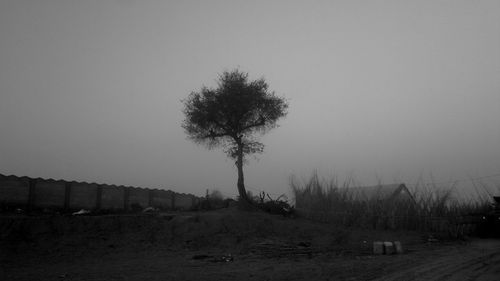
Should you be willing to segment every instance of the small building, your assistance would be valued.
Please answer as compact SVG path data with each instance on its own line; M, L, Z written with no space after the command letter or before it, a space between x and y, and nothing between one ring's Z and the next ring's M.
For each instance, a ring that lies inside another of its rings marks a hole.
M358 187L351 187L344 189L350 198L355 201L360 201L364 202L369 201L382 201L405 200L409 200L415 203L415 199L404 183L399 184L381 185L372 186Z

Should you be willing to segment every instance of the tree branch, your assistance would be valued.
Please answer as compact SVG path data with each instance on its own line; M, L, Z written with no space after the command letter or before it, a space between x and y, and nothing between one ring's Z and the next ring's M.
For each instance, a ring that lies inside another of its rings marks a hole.
M251 128L256 127L264 126L265 124L265 119L260 119L262 120L258 120L260 121L246 126L241 129L241 132L246 131L246 130Z
M204 138L210 138L214 139L218 137L231 136L231 135L226 132L222 133L218 133L216 134L212 129L209 134L205 135Z

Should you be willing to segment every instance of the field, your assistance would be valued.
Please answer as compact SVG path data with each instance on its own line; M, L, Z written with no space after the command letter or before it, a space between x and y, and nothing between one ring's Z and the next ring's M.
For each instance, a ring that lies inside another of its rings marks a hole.
M377 230L338 226L296 218L288 218L256 211L242 211L235 207L212 211L173 213L94 216L44 215L28 215L13 214L0 216L0 266L0 280L240 280L466 280L497 280L500 275L500 240L469 239L464 241L448 240L443 237L430 238L428 234L422 232ZM372 255L372 241L402 241L405 253L398 255Z

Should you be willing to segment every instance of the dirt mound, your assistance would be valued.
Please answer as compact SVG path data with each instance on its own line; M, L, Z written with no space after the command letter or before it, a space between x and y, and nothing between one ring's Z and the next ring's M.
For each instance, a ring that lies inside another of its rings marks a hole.
M405 244L419 242L419 236L406 233L367 231L347 229L300 219L294 219L257 212L245 212L234 209L224 209L216 211L204 212L164 213L147 215L64 216L60 215L44 216L0 216L0 245L7 253L32 252L37 254L63 251L86 252L122 249L143 250L160 249L179 250L183 249L198 250L214 248L242 253L252 251L261 244L303 246L320 251L371 251L371 241L380 240L405 240Z
M419 233L347 228L313 222L298 218L292 219L259 212L244 212L237 209L224 209L209 212L138 214L132 215L72 216L58 215L46 216L0 215L0 280L208 280L369 280L394 276L391 280L404 280L413 269L421 270L426 278L434 276L431 271L425 271L426 266L441 258L449 261L459 254L472 260L470 274L480 272L496 274L498 267L492 265L498 261L498 249L482 248L477 249L466 244L460 245L424 241ZM403 242L405 255L372 255L372 241L399 241ZM459 263L440 274L441 280L459 267ZM490 266L475 262L484 259ZM476 265L482 268L476 272ZM413 280L419 280L417 275Z

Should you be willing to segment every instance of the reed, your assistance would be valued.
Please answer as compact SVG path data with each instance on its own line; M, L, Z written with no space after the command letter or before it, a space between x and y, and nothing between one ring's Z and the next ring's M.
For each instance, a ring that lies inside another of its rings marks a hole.
M459 201L454 198L455 184L444 187L439 187L432 182L426 185L422 179L409 191L411 196L390 198L366 198L362 201L354 195L352 186L354 181L350 178L341 184L335 177L327 180L321 179L315 171L307 181L300 182L293 176L290 181L290 187L295 198L295 206L298 213L311 219L346 226L353 226L365 228L402 230L414 230L418 231L445 234L450 237L460 238L473 232L474 227L464 228L465 223L473 225L479 222L472 219L467 220L463 218L475 218L488 209L490 203L486 198L472 201Z

